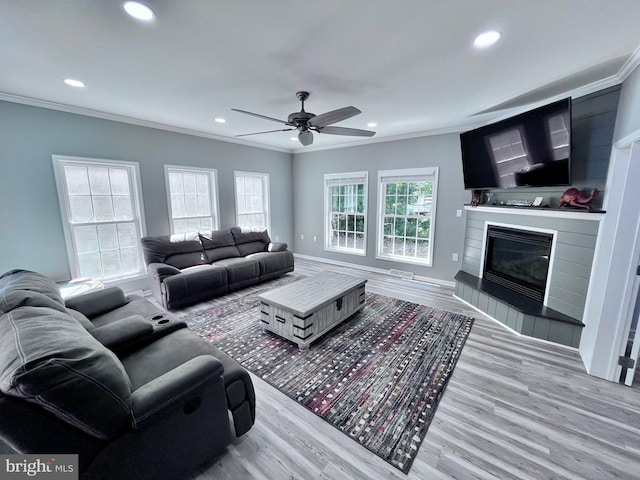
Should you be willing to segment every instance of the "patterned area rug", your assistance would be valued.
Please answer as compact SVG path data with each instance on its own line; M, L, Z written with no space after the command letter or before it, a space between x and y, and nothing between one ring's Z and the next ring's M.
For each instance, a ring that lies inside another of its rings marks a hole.
M296 345L272 333L265 332L259 327L260 309L256 294L300 278L294 275L289 275L240 297L216 300L196 309L177 312L197 333L223 350L249 370L322 418L380 457L405 473L409 471L472 326L473 318L371 293L366 293L366 304L362 309L312 345L308 351L300 351Z

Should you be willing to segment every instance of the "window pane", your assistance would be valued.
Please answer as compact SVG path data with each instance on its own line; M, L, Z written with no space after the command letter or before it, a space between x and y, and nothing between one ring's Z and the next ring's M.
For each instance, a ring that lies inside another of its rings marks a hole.
M130 197L122 195L123 196L113 196L113 202L114 214L115 220L132 220L133 218L132 206Z
M101 256L103 267L104 277L111 277L120 276L122 272L121 266L120 253L118 250L110 250L101 252Z
M111 221L115 219L114 214L112 200L112 196L93 196L92 199L93 202L94 218L95 221Z
M175 219L173 223L174 225L174 232L177 233L185 233L189 231L188 223L188 219Z
M87 172L87 168L82 166L65 166L64 171L67 188L69 195L90 195L89 182Z
M93 195L110 195L111 191L109 177L109 169L104 167L89 167L88 172L89 172L90 190Z
M97 225L98 238L101 251L117 249L119 245L117 231L117 224L111 224L107 225Z
M122 169L111 168L109 169L111 192L114 195L129 195L129 180L128 173L126 169Z
M183 195L184 193L183 185L182 180L182 174L177 172L169 172L169 186L171 195Z
M99 250L97 231L95 226L77 226L72 228L77 253L82 254L96 252Z
M141 268L138 251L137 247L132 247L130 248L123 248L121 251L121 258L122 270L123 274L131 274L137 272Z
M185 196L184 198L185 212L186 216L191 217L198 216L198 204L196 196Z
M137 248L138 245L135 225L132 221L131 223L122 223L117 225L118 238L119 244L121 248Z
M103 278L101 257L99 252L90 253L78 254L77 257L80 277Z
M171 196L171 200L172 214L174 218L181 218L186 216L185 200L183 196Z
M184 192L185 195L196 195L197 193L195 174L190 172L183 172Z
M93 220L93 210L91 198L90 196L71 196L67 199L69 200L71 222L80 223L89 222Z

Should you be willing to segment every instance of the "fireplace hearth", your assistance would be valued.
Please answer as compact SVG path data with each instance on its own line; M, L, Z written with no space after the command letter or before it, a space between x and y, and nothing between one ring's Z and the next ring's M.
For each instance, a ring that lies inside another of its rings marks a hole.
M529 230L524 230L494 225L488 225L485 252L483 278L518 293L526 296L540 303L544 302L553 238L553 234Z

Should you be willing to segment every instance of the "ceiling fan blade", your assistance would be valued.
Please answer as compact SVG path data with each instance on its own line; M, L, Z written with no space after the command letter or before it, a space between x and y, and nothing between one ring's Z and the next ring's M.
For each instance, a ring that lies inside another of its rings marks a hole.
M275 130L258 132L252 133L247 134L235 135L235 137L240 137L253 135L269 133L286 131L295 130L294 128L290 128L286 129L279 129Z
M230 110L261 118L268 120L273 121L287 125L291 125L286 121L263 115L238 109L233 109L233 108Z
M349 128L339 127L334 127L328 126L320 128L316 129L319 133L323 133L335 135L355 136L370 137L374 136L376 132L374 131L365 130Z
M298 134L298 138L300 142L303 146L307 146L312 144L313 142L313 135L311 131L307 130L303 131Z
M322 114L314 117L309 120L308 125L316 127L322 127L336 123L352 117L361 113L361 111L355 107L349 106L350 107L345 107Z

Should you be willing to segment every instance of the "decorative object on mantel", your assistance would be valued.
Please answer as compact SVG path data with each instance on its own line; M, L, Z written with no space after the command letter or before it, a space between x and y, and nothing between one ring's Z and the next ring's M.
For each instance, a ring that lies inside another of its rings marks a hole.
M471 206L474 207L478 206L479 202L480 204L481 195L481 191L479 190L475 190L475 188L472 192Z
M597 188L593 188L590 193L588 197L583 194L579 189L575 188L569 188L564 192L560 198L559 208L566 205L573 206L573 207L586 209L591 211L592 207L590 206L590 202L599 194L599 190Z

